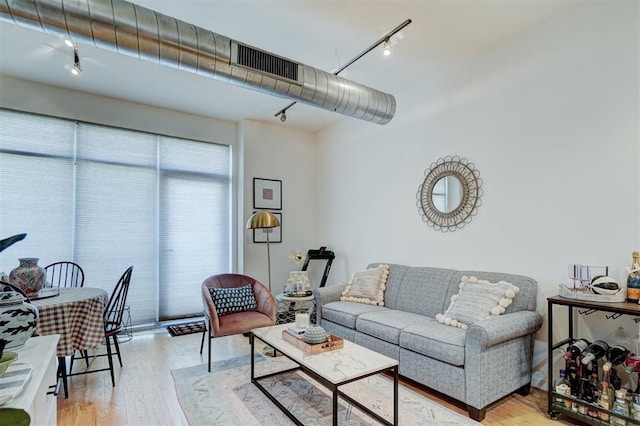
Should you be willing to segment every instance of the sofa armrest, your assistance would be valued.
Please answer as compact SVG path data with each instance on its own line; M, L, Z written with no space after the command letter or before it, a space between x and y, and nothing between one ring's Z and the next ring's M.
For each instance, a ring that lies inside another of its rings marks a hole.
M534 311L521 311L495 317L488 318L470 326L467 332L466 349L467 353L479 353L495 345L520 337L537 332L542 327L542 316L538 313Z
M321 287L314 290L314 297L317 304L324 304L332 302L339 301L343 291L346 289L346 282L341 284L333 285L329 286Z
M534 334L542 325L542 316L534 311L525 310L494 317L488 318L470 326L467 332L465 350L465 401L468 406L480 411L493 402L514 391L530 385L531 381L534 339Z
M322 317L322 306L328 303L333 302L339 301L343 291L346 289L346 283L342 283L340 284L327 286L318 288L314 290L314 298L316 306L317 318L317 323L320 324L320 320Z

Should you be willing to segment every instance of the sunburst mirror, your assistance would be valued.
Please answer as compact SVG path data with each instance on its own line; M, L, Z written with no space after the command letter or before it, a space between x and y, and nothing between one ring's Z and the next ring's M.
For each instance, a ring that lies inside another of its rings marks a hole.
M483 182L478 171L473 164L466 159L458 156L446 156L431 164L425 172L425 178L422 184L418 187L417 196L417 204L419 213L427 224L435 230L446 232L452 232L465 226L475 216L480 205L483 192L482 187Z

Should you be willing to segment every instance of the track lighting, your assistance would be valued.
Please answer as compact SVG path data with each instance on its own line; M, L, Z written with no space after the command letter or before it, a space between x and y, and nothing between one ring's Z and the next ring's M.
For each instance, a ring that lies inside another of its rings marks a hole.
M379 39L369 47L337 70L332 71L332 74L339 75L342 71L383 43L383 52L384 56L389 56L391 53L391 37L397 33L412 22L411 19L407 19L402 23ZM285 122L287 119L285 112L298 102L294 101L273 115L276 117L280 117L281 122Z
M391 53L391 45L390 38L388 38L384 40L383 51L384 56L389 56Z
M82 71L80 64L79 55L77 45L78 44L69 40L65 40L65 44L69 45L70 43L73 48L74 62L72 69L71 67L71 72L74 76L78 76Z

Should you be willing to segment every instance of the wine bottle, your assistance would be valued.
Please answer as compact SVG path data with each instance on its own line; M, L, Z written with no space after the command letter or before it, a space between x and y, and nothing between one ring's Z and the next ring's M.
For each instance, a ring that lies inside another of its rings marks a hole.
M609 413L606 411L610 411L613 404L614 395L613 390L609 387L609 383L603 380L598 388L598 407L605 409L597 414L603 422L609 422Z
M640 295L640 252L634 251L632 254L632 263L630 268L628 269L629 273L627 279L627 296L626 298L627 302L635 303L639 303Z
M609 349L609 345L605 342L601 340L597 340L590 344L585 351L585 355L581 361L583 365L588 365L592 361L596 361L604 356Z
M616 368L615 370L613 367L610 371L609 379L610 387L613 391L621 389L622 381L622 379L618 376Z
M597 373L590 373L587 383L586 381L585 391L583 392L582 399L587 402L591 403L595 402L595 399L597 391ZM595 389L594 387L595 384ZM595 378L594 375L595 374Z
M579 355L586 350L591 343L585 339L582 338L575 341L567 347L565 354L563 356L565 360L572 359L577 360Z
M555 379L553 384L555 393L560 395L567 396L567 397L571 395L571 389L569 381L567 379L566 373L564 369L560 369L559 377ZM555 396L555 402L569 408L571 407L571 402L569 399L565 399L560 396Z
M564 355L563 356L565 360L565 369L571 388L571 395L577 398L580 396L580 391L581 385L580 380L581 374L578 363L579 357L590 344L586 339L578 339L568 346Z
M607 351L605 355L606 360L613 366L620 365L624 362L629 355L630 351L621 345L612 345Z
M640 372L640 357L636 355L630 355L632 356L628 356L624 363L625 370L630 374L635 372L636 373Z
M619 414L623 416L628 417L630 414L629 404L626 400L626 389L622 389L615 392L615 401L612 408L612 414L610 418L610 424L618 426L626 426L627 422L622 418L615 416L615 414Z

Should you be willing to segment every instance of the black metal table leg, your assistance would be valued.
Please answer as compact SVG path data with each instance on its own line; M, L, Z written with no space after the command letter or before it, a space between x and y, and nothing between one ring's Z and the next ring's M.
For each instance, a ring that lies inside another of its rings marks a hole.
M332 389L333 399L332 403L333 405L332 410L333 426L337 426L338 424L338 393L337 386L333 386Z
M59 355L58 360L58 379L62 378L65 397L66 400L68 397L68 385L67 380L66 361L66 357L62 356L60 357Z
M393 422L394 426L396 426L399 424L398 421L399 414L398 411L398 379L399 369L397 365L394 369L394 420Z

